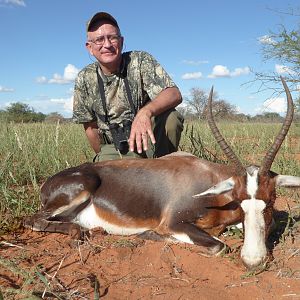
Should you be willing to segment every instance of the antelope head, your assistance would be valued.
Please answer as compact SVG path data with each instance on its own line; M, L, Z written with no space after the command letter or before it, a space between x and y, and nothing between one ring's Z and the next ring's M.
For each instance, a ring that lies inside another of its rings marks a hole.
M200 194L193 196L197 197L213 195L217 195L231 191L233 199L240 205L243 217L244 241L241 251L241 258L246 267L250 269L256 267L266 260L267 252L266 241L272 220L272 215L276 198L276 186L291 187L300 187L300 177L283 175L277 174L271 171L271 167L277 153L281 146L293 120L293 110L294 110L292 98L289 90L283 78L281 79L287 98L287 112L282 126L273 143L267 152L260 167L254 166L244 167L231 148L227 143L216 126L212 113L212 101L213 89L211 89L208 102L208 122L213 135L230 162L235 166L236 175L221 182Z

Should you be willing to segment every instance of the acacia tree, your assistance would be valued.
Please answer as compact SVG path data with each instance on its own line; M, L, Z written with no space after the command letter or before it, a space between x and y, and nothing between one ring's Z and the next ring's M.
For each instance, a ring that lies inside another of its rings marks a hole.
M227 118L232 116L236 114L237 112L236 106L233 105L224 100L216 100L218 101L214 101L212 105L212 110L215 115L215 117L220 118Z
M190 98L186 98L185 101L187 105L186 108L190 114L192 114L196 117L200 119L206 119L206 115L208 98L208 94L203 90L199 88L192 88L190 92L191 96ZM213 97L214 101L212 103L212 108L213 112L217 118L226 118L230 117L236 113L237 111L236 107L224 100L218 99L218 94L214 92Z
M15 102L17 103L11 103L7 108L5 112L5 114L6 120L10 122L10 121L18 123L22 122L26 123L31 122L40 122L44 120L46 116L42 113L38 112L37 114L29 105L19 102Z
M261 48L263 59L266 61L272 60L277 62L280 69L273 72L255 72L256 80L260 80L261 84L260 90L272 88L275 92L276 90L273 85L274 82L280 81L278 74L280 72L289 83L290 91L299 91L300 77L300 24L299 20L300 14L300 7L298 10L294 9L289 12L280 12L283 14L288 15L292 18L295 18L296 23L294 29L288 30L284 25L280 25L276 31L270 31L268 35L264 37Z
M49 114L45 117L45 122L51 123L55 123L64 121L64 117L59 113L57 112L53 112Z
M203 119L204 117L204 110L206 106L208 97L207 93L203 90L199 88L192 88L190 91L191 97L186 99L187 106L191 109L190 110L194 112L199 119Z

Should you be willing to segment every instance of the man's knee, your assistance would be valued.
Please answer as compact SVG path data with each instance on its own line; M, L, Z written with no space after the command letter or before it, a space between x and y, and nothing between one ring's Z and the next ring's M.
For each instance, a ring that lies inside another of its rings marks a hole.
M155 152L155 156L158 157L171 153L178 150L178 148L184 121L183 117L174 109L172 109L156 117L154 121L154 134L156 139Z
M100 161L113 160L122 159L141 158L140 155L137 154L129 151L127 154L123 155L119 153L120 152L116 150L114 144L104 144L101 146L101 150L100 153L97 154L94 159L94 162Z
M183 129L184 118L182 117L178 111L174 110L168 115L166 120L165 127L166 133L168 137L170 135L168 134L173 134L173 133L180 136Z

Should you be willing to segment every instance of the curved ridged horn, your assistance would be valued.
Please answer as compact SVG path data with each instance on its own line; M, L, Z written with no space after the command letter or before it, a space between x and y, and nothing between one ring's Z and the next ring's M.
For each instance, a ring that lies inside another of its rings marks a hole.
M237 174L238 175L242 176L246 174L246 170L239 159L237 157L234 152L231 148L227 143L217 127L217 126L214 120L212 112L212 105L213 87L212 87L209 95L207 107L208 107L208 112L207 117L208 123L214 137L222 150L231 163L233 163L235 166Z
M261 175L266 175L271 168L271 166L279 149L280 149L282 143L289 130L291 123L292 123L294 110L293 101L289 90L285 81L282 77L280 77L286 94L287 100L287 112L282 126L274 142L270 148L265 156L259 171L260 176Z

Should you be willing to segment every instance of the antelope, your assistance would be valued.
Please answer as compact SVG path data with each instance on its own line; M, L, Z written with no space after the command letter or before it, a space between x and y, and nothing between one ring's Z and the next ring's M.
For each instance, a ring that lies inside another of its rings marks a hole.
M287 112L281 129L266 154L260 167L254 165L244 166L224 139L217 127L212 114L213 86L210 92L208 103L208 120L209 126L217 142L230 162L229 165L214 163L183 152L176 152L156 159L132 159L103 161L95 163L87 163L66 169L49 178L41 187L41 210L25 221L25 226L37 231L68 233L100 227L110 234L123 235L139 235L143 238L158 240L170 239L177 242L195 244L200 253L208 256L219 255L226 246L217 236L223 232L227 226L242 222L244 230L244 239L240 254L243 264L250 269L255 268L267 259L268 253L266 242L270 228L276 195L276 186L300 187L300 177L277 174L270 170L276 155L288 131L293 119L293 101L285 80L281 78L287 99Z

